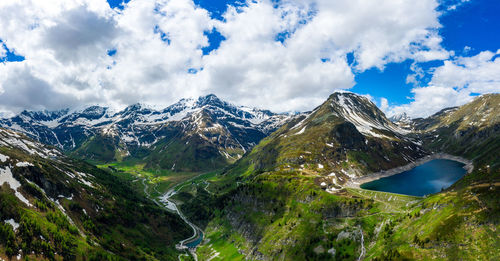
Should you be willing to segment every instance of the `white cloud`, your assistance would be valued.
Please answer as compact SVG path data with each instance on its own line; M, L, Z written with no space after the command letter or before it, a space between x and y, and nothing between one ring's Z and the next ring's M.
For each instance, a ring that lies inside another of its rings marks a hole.
M84 6L80 6L65 12L54 21L54 25L42 29L40 47L50 50L56 59L62 63L87 63L96 58L105 54L107 49L111 49L113 40L119 32L115 25L114 21L109 17L102 17L95 13L89 10Z
M8 66L4 64L0 64L0 76L3 80L2 89L0 92L0 109L7 111L29 109L35 110L48 109L54 109L71 106L77 100L72 95L64 94L58 92L50 85L45 81L33 75L30 69L27 65L19 63L15 63Z
M431 80L431 84L435 85L455 87L459 89L465 89L471 92L477 93L500 92L500 60L497 54L489 51L484 51L475 56L469 57L459 57L454 60L445 61L444 65L436 69Z
M357 63L355 70L360 71L373 67L383 68L386 63L400 61L411 58L421 61L447 58L449 54L440 47L441 39L435 29L440 27L435 9L436 5L435 1L421 1L417 4L407 1L396 2L392 1L375 2L355 1L282 1L277 9L267 1L251 3L240 9L230 8L225 15L225 22L216 23L216 27L227 39L219 49L204 59L204 70L200 75L201 82L209 89L215 86L222 91L222 95L243 104L263 106L276 110L309 109L323 100L336 89L348 89L354 85L354 76L345 59L347 53L354 52ZM275 41L276 34L284 31L290 32L283 44ZM321 57L329 61L323 64Z
M380 110L383 110L381 111L386 112L388 110L389 106L388 100L387 99L382 97L380 100Z
M493 93L500 93L500 59L498 55L500 50L495 53L487 51L479 53L478 55L470 57L458 57L453 60L445 61L443 65L434 69L432 79L427 87L418 87L413 89L414 99L411 103L405 105L390 107L388 111L390 115L404 112L413 117L426 117L446 107L450 107L462 105L472 100L474 95L478 94Z
M225 21L212 20L208 12L188 0L131 0L123 10L111 9L105 0L47 0L43 1L25 0L1 0L0 5L0 39L12 50L26 58L23 62L3 64L0 68L0 91L0 99L16 98L17 102L5 103L3 110L18 110L22 108L51 108L67 106L69 100L75 105L98 103L122 106L135 102L142 102L166 105L182 97L214 93L233 102L281 111L310 109L319 104L335 90L351 88L354 84L354 72L360 72L373 67L384 68L385 64L410 59L421 61L447 58L451 54L442 48L436 0L367 1L357 0L285 0L278 3L267 0L249 1L245 7L230 7L224 15ZM227 40L221 43L220 48L203 57L201 48L209 44L204 32L216 28ZM44 90L56 98L36 100L21 99L36 90ZM25 87L15 90L13 76L24 77L19 83ZM352 67L346 62L347 53L353 53L356 61ZM116 49L116 54L110 57L106 52ZM275 40L280 32L284 43ZM195 75L188 72L192 68L198 71Z
M426 87L419 87L412 90L414 94L414 100L408 104L392 107L387 110L387 114L390 116L404 112L405 112L411 117L426 117L444 108L462 105L472 100L472 97L469 92L457 90L451 87L435 86L430 86Z

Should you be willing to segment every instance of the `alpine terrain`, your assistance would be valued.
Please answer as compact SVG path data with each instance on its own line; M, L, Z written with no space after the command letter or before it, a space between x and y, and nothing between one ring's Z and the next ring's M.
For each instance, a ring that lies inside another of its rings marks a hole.
M77 260L172 259L178 256L174 246L178 241L190 235L190 228L177 216L158 206L143 194L135 191L128 182L119 177L112 175L84 162L67 157L55 147L44 145L32 140L21 134L0 128L0 220L0 256L4 259L18 259Z
M119 261L318 261L329 260L356 261L428 260L473 261L500 261L500 0L384 0L380 1L324 0L0 0L0 261Z
M498 187L500 183L500 94L482 95L464 106L442 110L428 118L412 119L405 115L389 118L368 98L349 92L334 92L325 102L309 112L290 115L232 105L211 95L193 99L184 99L162 110L136 104L117 112L98 106L73 111L41 112L25 111L14 117L2 120L1 139L2 181L3 255L53 259L75 259L216 260L391 260L435 259L494 260L500 258ZM442 157L468 163L468 173L450 187L438 193L420 197L360 189L360 183L411 168L429 159Z
M313 111L292 120L263 140L249 153L219 174L183 187L176 196L186 214L206 231L206 239L197 252L199 259L302 260L409 260L434 259L494 260L499 258L499 214L498 190L500 185L498 115L500 110L499 95L484 95L461 107L444 111L426 119L406 120L412 128L395 125L367 98L350 93L333 93L327 101ZM462 157L471 161L474 167L463 178L445 191L423 197L417 197L359 189L358 181L385 170L405 165L414 166L424 158L441 157L449 152L448 158Z
M214 95L209 95L196 99L184 99L162 110L156 110L145 105L137 104L129 106L122 111L114 112L107 107L93 106L81 110L71 111L67 109L59 111L24 111L20 114L0 121L0 126L18 131L43 143L52 145L74 156L104 163L118 161L133 161L138 159L150 169L170 169L174 171L204 171L225 166L235 161L273 131L282 125L291 116L283 114L276 114L269 111L238 106L222 101Z

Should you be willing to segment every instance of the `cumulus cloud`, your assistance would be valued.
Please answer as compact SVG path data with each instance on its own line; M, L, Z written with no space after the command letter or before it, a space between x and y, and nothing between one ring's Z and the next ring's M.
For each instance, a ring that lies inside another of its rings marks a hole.
M386 110L388 115L393 115L405 112L411 117L426 117L444 108L458 106L466 103L472 100L472 97L469 92L461 91L451 87L435 86L430 86L426 87L419 87L412 90L414 94L414 100L408 104L393 107Z
M110 18L102 17L95 13L89 10L84 6L80 6L65 12L54 21L54 25L47 28L41 34L42 38L40 43L40 47L50 49L53 53L56 59L63 63L72 62L88 62L88 59L94 59L99 56L105 54L105 50L112 47L112 41L118 33L119 30L115 27L114 21Z
M434 73L430 84L441 86L447 86L454 87L460 90L465 89L470 92L477 93L500 92L500 61L499 57L500 53L500 49L495 53L488 51L482 52L475 56L469 57L459 57L454 60L445 61L443 66L437 68Z
M446 107L450 107L462 105L472 100L475 95L489 93L500 93L500 49L496 53L488 51L483 52L471 57L458 57L452 60L445 61L443 65L434 69L431 80L428 86L413 88L414 100L408 104L399 106L394 106L387 109L390 115L404 112L413 117L426 117Z
M31 110L54 109L71 106L75 102L75 98L71 95L60 93L45 81L33 75L28 66L20 64L15 64L9 67L2 63L1 67L8 67L0 69L0 76L3 80L2 89L0 92L0 109L7 111L30 109Z
M179 98L214 93L232 102L282 111L311 109L337 90L351 88L355 83L354 75L374 67L382 69L388 63L412 59L419 62L447 58L452 54L441 47L439 16L437 0L408 1L316 0L250 1L238 7L229 7L222 20L212 20L207 10L195 5L191 0L132 0L125 5L123 10L111 9L105 0L78 0L74 1L54 0L41 1L25 0L1 0L0 5L0 39L12 50L26 58L23 62L3 64L0 68L0 100L6 101L3 110L18 110L22 108L47 108L94 103L121 106L136 102L142 102L168 105ZM218 48L207 55L203 55L202 48L209 45L206 33L216 29L225 39ZM27 98L36 90L43 90L50 94L43 99ZM347 53L355 57L353 64L347 64ZM8 98L17 100L9 103ZM15 89L16 84L23 87Z
M385 112L386 112L389 107L389 104L387 99L382 97L380 100L380 109Z

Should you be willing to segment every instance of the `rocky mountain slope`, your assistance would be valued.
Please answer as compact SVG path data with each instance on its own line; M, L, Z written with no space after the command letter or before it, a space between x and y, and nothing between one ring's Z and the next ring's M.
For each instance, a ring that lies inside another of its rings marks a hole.
M393 122L395 124L404 129L411 130L413 129L413 123L414 123L411 117L409 117L404 111L403 113L394 115L390 117L389 116L389 120Z
M247 168L252 171L268 171L278 169L298 170L323 176L317 181L332 190L339 189L344 183L352 178L362 176L368 173L404 165L426 155L426 151L420 146L421 142L418 137L411 138L406 136L407 132L391 122L385 116L375 105L365 97L350 93L334 93L320 106L311 112L303 115L288 123L268 137L255 147L249 155L236 164L241 168Z
M191 231L179 217L164 210L131 188L130 184L111 174L100 170L86 163L69 158L54 147L44 145L32 140L21 134L0 128L0 259L16 258L58 260L107 260L136 259L165 260L175 258L177 254L174 247L178 240L188 237Z
M219 99L214 95L209 95L196 99L184 99L162 110L156 110L140 104L134 104L116 113L105 107L93 106L77 111L68 110L35 112L25 111L15 117L0 120L0 126L21 132L45 144L50 144L79 157L103 162L120 161L124 159L139 158L150 166L182 171L192 171L217 168L232 163L270 133L278 128L292 116L281 114L275 114L269 111L235 106ZM190 162L194 159L201 159L198 161Z
M490 165L490 167L498 169L500 166L495 165L498 159L500 144L500 94L486 94L478 97L468 104L458 107L445 109L425 119L414 119L415 132L423 141L425 147L435 151L443 151L451 154L463 156L475 161L475 165Z
M211 95L194 100L183 100L163 110L154 110L141 105L134 105L114 114L105 108L92 107L80 112L24 112L16 118L3 120L2 124L38 138L43 137L75 155L101 161L132 160L149 167L178 171L220 168L233 161L237 161L223 170L192 177L177 187L178 193L173 197L188 219L204 230L206 239L197 252L201 260L234 260L414 260L445 259L484 260L500 258L498 251L500 168L499 95L484 95L463 106L444 110L426 119L388 118L367 98L351 93L334 93L326 101L311 112L288 116L230 105ZM0 242L6 253L15 254L21 248L24 253L50 253L39 246L50 245L58 255L65 255L67 248L47 229L30 238L23 230L12 229L18 224L23 227L22 213L35 213L37 222L44 222L42 227L59 226L62 233L77 244L70 253L90 252L99 259L106 255L118 255L127 259L170 259L175 256L169 247L163 248L159 242L167 242L168 246L187 231L178 220L138 195L112 173L105 173L86 164L66 157L53 147L43 146L10 131L3 131L5 138L0 138L1 169L9 170L14 174L2 188L2 203L2 213L5 224L0 231L6 240ZM348 181L370 173L405 165L434 152L444 152L474 160L474 170L445 191L422 198L359 189L347 186ZM54 220L52 212L68 215L69 226ZM28 188L31 183L40 188L39 195ZM50 183L33 178L42 175L30 173L42 173ZM53 206L44 212L39 202ZM28 239L38 243L32 249ZM90 220L97 229L93 229L86 220Z

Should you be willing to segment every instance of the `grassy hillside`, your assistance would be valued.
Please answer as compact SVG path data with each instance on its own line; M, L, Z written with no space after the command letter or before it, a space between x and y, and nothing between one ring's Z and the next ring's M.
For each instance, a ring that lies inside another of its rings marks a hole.
M500 220L499 197L500 174L496 173L488 177L497 177L486 183L480 178L486 174L479 171L470 174L447 191L423 198L357 189L342 189L333 194L325 192L314 182L315 178L296 171L273 171L261 173L243 181L236 181L236 188L227 185L227 177L218 175L191 185L178 195L177 199L184 202L183 211L192 217L203 216L198 222L205 229L206 241L198 250L199 260L238 260L243 258L273 260L356 260L362 255L368 260L420 260L432 259L455 260L458 256L464 260L495 260L498 256Z
M189 133L175 126L165 126L159 130L157 134L164 137L157 140L153 144L141 146L127 146L118 136L99 134L90 137L78 147L73 150L68 152L71 156L83 159L97 164L124 163L128 165L137 162L144 164L146 169L162 171L163 170L171 170L177 172L202 172L217 169L228 165L236 160L238 156L244 153L241 148L234 149L235 146L227 146L213 142L213 137L210 136L218 137L219 133L211 133L211 131L206 131L202 136L195 133Z

